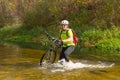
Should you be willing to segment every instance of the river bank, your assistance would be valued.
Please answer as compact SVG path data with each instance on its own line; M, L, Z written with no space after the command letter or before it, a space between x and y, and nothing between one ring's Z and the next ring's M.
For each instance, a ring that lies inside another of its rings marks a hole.
M104 30L95 28L93 29L94 28L75 29L76 32L79 39L79 41L77 45L77 47L88 48L94 48L104 50L109 50L118 51L119 53L120 49L120 39L119 41L120 37L119 35L120 33L120 28L116 27L112 28ZM59 33L57 32L60 30L53 27L46 28L40 27L36 27L32 28L17 26L18 27L14 26L5 26L7 27L0 28L0 38L2 43L2 41L5 42L11 42L21 44L27 44L31 43L40 44L42 46L48 46L50 42L45 35L45 31L49 31L47 32L52 36L56 38L58 38Z

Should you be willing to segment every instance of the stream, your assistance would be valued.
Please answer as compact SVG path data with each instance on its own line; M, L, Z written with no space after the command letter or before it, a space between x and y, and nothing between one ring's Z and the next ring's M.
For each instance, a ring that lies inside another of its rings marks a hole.
M95 54L92 52L82 54L79 50L78 48L77 54L73 55L75 54L70 55L71 62L66 65L62 66L59 66L57 62L57 61L53 64L50 65L46 67L41 67L39 66L39 62L41 55L45 52L44 50L29 48L22 48L18 45L12 44L7 44L7 43L3 45L0 45L0 80L120 80L120 54L110 54L106 53L105 55L103 54ZM107 58L108 58L108 60L104 60ZM100 57L103 56L105 57ZM96 57L98 58L95 58Z

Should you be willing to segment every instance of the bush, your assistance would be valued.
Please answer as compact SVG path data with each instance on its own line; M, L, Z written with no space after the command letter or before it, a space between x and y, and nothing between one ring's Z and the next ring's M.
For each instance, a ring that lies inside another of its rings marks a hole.
M4 26L5 24L4 18L3 15L0 15L0 28ZM1 14L1 13L0 12L0 14Z
M73 21L75 20L76 21L74 17L77 15L79 15L78 11L78 4L76 4L74 0L68 2L68 0L64 1L55 1L53 2L48 0L44 0L36 3L35 4L32 8L25 10L24 18L23 21L26 26L34 27L35 26L39 26L48 27L52 25L56 25L59 24L62 19L67 19L72 22ZM78 14L76 14L77 12ZM83 16L82 14L81 16Z
M95 47L100 48L111 50L119 50L120 52L120 40L115 38L111 39L107 39L102 41L100 41L95 45Z
M89 29L91 30L87 30L83 33L81 38L83 42L89 42L93 44L94 44L101 39L102 39L103 35L103 32L99 29Z
M98 46L96 47L101 46L101 48L103 44L106 45L104 44L108 45L107 44L109 45L107 47L111 46L110 47L112 46L108 44L110 44L115 45L113 44L120 44L118 43L117 43L118 42L120 42L115 39L118 39L119 40L120 38L119 34L120 36L120 28L117 28L113 27L113 28L102 30L103 29L99 29L93 28L95 29L89 29L83 32L81 36L81 39L83 44L86 43L91 45ZM117 42L116 43L115 42L116 40Z

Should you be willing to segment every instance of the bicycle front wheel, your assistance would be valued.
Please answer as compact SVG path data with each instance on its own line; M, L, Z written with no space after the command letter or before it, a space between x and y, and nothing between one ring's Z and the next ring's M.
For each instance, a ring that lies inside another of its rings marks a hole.
M40 66L44 65L53 64L55 62L56 56L56 51L53 50L53 49L49 49L51 50L46 51L42 56L40 59Z

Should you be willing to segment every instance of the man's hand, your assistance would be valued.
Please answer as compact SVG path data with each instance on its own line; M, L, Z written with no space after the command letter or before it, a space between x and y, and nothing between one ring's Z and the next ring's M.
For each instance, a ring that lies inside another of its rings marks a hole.
M60 38L59 40L59 44L62 44L63 42Z

